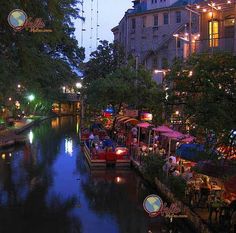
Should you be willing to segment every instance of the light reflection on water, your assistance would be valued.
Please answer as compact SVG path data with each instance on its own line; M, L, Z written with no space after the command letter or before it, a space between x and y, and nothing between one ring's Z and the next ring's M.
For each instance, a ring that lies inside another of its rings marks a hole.
M169 231L187 233L192 231L174 229L161 218L150 219L144 210L142 204L145 197L154 191L149 189L135 172L128 170L119 171L117 170L105 170L90 171L80 149L77 130L77 119L70 117L64 117L45 122L39 127L33 129L25 134L33 135L31 142L22 147L10 149L0 152L0 232L7 233L29 233L46 233L50 232L67 233L108 233L145 233L150 230L154 233L171 232Z

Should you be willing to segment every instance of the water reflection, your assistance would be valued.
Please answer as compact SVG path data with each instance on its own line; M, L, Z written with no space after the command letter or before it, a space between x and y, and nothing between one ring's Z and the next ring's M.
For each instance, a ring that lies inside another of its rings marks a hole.
M63 117L46 122L26 134L33 134L32 144L28 143L23 147L11 149L0 152L0 217L1 221L0 228L0 233L29 233L47 233L51 232L64 233L107 233L146 233L149 229L153 233L168 232L174 228L165 222L165 219L158 218L150 219L143 209L142 203L145 197L155 191L149 189L140 178L133 172L129 170L125 171L108 170L102 171L90 171L86 162L80 150L77 131L77 118ZM181 230L181 232L192 232L190 231ZM176 232L180 232L179 227Z
M31 130L28 135L28 138L31 145L33 142L34 135L33 134L32 130Z
M66 138L65 141L65 153L70 155L71 156L72 156L73 150L73 142L71 138Z

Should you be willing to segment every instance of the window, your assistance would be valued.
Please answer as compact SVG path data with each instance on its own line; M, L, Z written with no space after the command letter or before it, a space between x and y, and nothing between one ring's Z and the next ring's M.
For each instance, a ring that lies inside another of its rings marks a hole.
M235 19L233 15L229 16L227 16L224 20L224 37L229 38L233 38L235 33L234 31Z
M157 0L152 0L152 4L155 3L157 3Z
M144 29L146 26L146 16L145 16L143 17L142 18L142 25Z
M164 20L164 24L168 24L169 22L169 17L168 13L164 13L163 16Z
M154 15L153 18L153 25L154 27L158 26L158 15Z
M178 11L176 13L176 23L181 23L181 13L182 12Z
M216 20L212 20L214 21L209 21L208 26L209 42L209 46L212 47L218 47L219 43L219 22Z
M131 18L131 28L134 29L136 28L136 21L134 17L132 20Z
M235 22L235 20L232 16L232 18L225 18L224 22L224 26L227 27L234 26Z

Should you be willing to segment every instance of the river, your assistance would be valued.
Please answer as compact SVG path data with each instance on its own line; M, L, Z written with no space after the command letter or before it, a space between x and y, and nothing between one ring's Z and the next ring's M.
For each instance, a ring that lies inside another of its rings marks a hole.
M94 171L90 170L82 153L78 138L79 128L79 118L67 117L48 120L26 132L28 139L27 145L0 151L0 233L115 233L191 233L182 220L175 220L171 223L162 217L150 218L143 208L143 201L148 194L156 193L132 169L120 171L113 169Z

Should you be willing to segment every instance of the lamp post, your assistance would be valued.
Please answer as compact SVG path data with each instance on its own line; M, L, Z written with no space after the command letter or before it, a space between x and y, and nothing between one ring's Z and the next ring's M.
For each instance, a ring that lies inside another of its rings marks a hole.
M28 105L28 110L30 113L30 103L34 101L35 99L35 95L33 94L31 94L27 96L28 102L29 100Z
M83 99L80 91L78 92L80 96L79 97L80 104L81 114L81 119L85 118L84 117L84 112ZM80 88L81 90L83 86L81 82L77 82L76 84L76 88L80 90Z
M175 39L176 44L175 42L176 54L176 59L178 56L178 50L177 45L178 47L178 36L180 35L177 34L172 35L176 38Z

